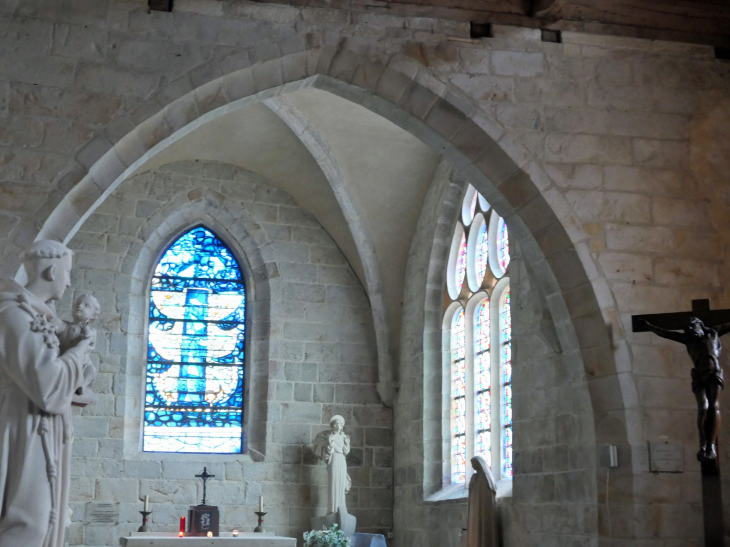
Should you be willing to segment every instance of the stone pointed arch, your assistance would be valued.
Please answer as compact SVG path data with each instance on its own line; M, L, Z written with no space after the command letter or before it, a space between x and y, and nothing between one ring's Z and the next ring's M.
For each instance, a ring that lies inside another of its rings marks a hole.
M397 56L385 65L341 47L327 46L294 53L217 77L223 71L217 66L206 72L214 79L182 95L177 81L149 101L151 112L161 109L114 144L102 136L89 143L76 158L90 170L50 214L37 237L54 237L67 242L87 217L124 178L172 140L176 139L209 120L246 104L309 86L324 90L361 105L395 123L440 153L462 176L469 180L510 224L524 254L541 283L556 324L563 346L580 348L577 357L585 368L594 410L597 441L623 445L630 459L629 440L641 438L640 421L628 417L637 405L627 352L615 352L606 322L619 329L618 314L612 301L599 305L593 283L599 276L578 229L571 229L571 219L550 180L523 147L510 141L499 125L484 116L468 96L448 87L415 61ZM380 379L393 386L393 377Z

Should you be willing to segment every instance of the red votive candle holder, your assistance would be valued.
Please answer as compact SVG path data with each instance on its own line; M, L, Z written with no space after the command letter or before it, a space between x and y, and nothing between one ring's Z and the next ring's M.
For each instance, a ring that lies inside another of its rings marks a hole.
M182 538L185 532L185 527L186 519L184 516L180 518L180 523L179 536Z

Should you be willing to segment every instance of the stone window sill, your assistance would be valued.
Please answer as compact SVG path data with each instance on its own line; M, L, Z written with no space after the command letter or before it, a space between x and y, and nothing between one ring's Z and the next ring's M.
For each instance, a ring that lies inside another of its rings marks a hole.
M425 502L429 504L462 503L467 501L468 495L468 489L465 484L452 484L425 498ZM510 479L504 479L497 482L497 499L502 498L511 498L513 490L513 481Z
M206 461L213 459L224 462L229 461L238 461L251 462L255 461L249 453L224 454L208 453L179 453L157 452L145 452L139 451L133 458L139 460L151 460L160 461L160 460L181 462L198 461Z
M439 504L451 502L452 503L466 502L468 495L468 490L464 484L452 484L425 498L426 503Z

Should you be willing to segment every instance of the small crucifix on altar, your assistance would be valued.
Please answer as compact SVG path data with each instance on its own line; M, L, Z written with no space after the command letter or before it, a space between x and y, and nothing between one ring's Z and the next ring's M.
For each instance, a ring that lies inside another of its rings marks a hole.
M700 447L697 458L701 465L702 477L705 542L706 547L716 547L724 545L724 539L718 443L718 434L721 418L719 400L719 395L724 386L723 372L719 362L721 351L720 337L730 332L730 310L711 310L709 300L692 300L692 312L639 315L632 316L632 332L651 332L666 339L684 344L694 365L691 371L691 388L697 401L697 423Z
M197 478L201 478L203 481L203 497L201 505L207 505L206 500L206 496L207 480L212 479L210 478L215 478L215 475L209 474L208 475L207 468L208 467L204 467L204 469L202 473L194 476Z
M203 473L194 476L203 480L203 495L202 504L189 507L190 536L205 536L210 532L215 537L219 536L219 510L217 506L211 506L207 504L207 480L216 477L207 472L207 467L204 467Z

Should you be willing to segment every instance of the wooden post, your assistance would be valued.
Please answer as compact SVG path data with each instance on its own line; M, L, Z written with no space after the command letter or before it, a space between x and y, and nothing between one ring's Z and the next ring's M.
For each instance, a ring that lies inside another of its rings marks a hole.
M702 478L703 515L705 542L705 547L724 547L724 542L723 510L722 501L721 482L719 474L711 475L703 473Z

